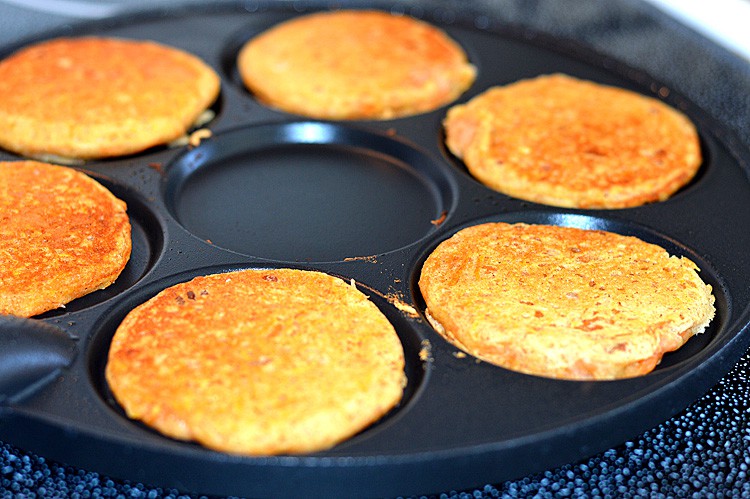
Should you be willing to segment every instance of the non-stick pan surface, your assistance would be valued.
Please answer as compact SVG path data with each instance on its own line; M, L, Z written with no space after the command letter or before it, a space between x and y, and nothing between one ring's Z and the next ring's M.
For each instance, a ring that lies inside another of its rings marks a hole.
M133 227L133 257L121 278L110 288L33 319L0 318L0 440L75 465L115 476L199 493L241 495L392 495L466 488L508 479L586 457L649 429L688 406L724 375L749 346L750 260L744 255L750 244L750 183L748 179L748 151L726 141L724 128L674 90L640 72L575 44L511 27L486 27L472 19L444 18L425 9L421 17L444 29L464 47L478 70L477 82L458 101L466 101L489 87L558 71L652 95L684 111L698 125L705 161L696 180L665 202L624 210L575 210L554 208L509 198L478 184L444 148L441 124L447 108L413 117L379 122L314 121L263 107L239 82L234 60L241 43L276 23L302 13L282 5L253 3L253 12L229 7L134 16L80 26L65 35L94 34L161 41L199 55L223 76L223 88L209 127L214 135L197 146L160 147L135 156L78 165L127 202ZM126 312L166 287L198 275L235 269L287 267L320 270L355 282L394 324L406 350L408 383L402 403L381 421L331 450L302 456L246 457L223 454L167 438L125 417L109 393L103 374L109 341ZM717 315L708 330L665 358L655 371L639 378L602 382L559 381L516 373L460 355L427 324L416 283L422 262L437 244L461 228L486 221L545 223L607 230L639 237L694 260L717 297ZM2 152L0 160L19 159Z

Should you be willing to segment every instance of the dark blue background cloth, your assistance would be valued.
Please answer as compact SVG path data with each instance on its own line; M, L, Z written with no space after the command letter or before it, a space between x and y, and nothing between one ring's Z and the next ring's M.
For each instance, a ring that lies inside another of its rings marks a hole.
M582 461L514 480L466 491L447 491L435 497L561 497L582 495L588 497L692 497L696 491L703 497L750 496L750 389L747 354L727 375L699 400L668 421L619 446ZM750 62L723 49L645 3L635 0L565 2L557 0L474 0L429 2L430 8L440 8L449 16L455 11L469 8L477 11L477 23L508 22L582 43L656 77L671 86L728 127L733 135L726 139L745 149L750 148ZM109 477L55 462L3 443L0 447L0 497L196 497L183 491L171 490ZM68 2L71 15L0 3L0 43L6 45L23 38L87 18L109 13L127 2L91 2ZM186 2L129 2L130 6L152 6Z

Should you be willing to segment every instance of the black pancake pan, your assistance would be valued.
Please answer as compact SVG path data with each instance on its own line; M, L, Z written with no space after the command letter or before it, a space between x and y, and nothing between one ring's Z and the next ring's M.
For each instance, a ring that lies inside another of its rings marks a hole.
M443 147L441 123L446 107L417 116L381 122L315 121L266 108L241 86L233 60L242 42L277 22L316 9L316 4L253 3L251 10L229 6L155 13L84 25L45 36L93 34L155 40L191 51L205 60L223 76L222 93L209 126L214 135L196 147L155 148L139 155L78 165L128 202L134 237L133 258L116 284L35 319L0 318L0 440L48 457L116 477L205 494L315 496L416 494L466 488L513 478L592 455L658 424L693 402L728 371L748 347L750 262L744 249L750 246L749 151L728 143L728 133L699 108L651 77L581 46L509 26L493 26L420 9L421 17L443 28L463 46L478 69L478 80L459 101L465 101L493 85L557 71L653 95L686 112L699 127L705 161L697 178L669 200L639 208L589 211L553 208L507 197L478 184ZM319 270L356 282L395 325L406 351L408 383L401 404L378 423L330 450L302 456L248 457L227 455L165 437L125 417L109 393L103 374L111 334L128 311L166 287L202 274L245 268L289 267ZM560 381L520 374L461 356L426 324L417 282L422 261L437 244L461 228L486 221L545 223L607 230L639 237L695 260L717 297L717 316L707 331L665 358L657 370L640 378L601 382ZM18 159L10 153L1 153L1 160Z

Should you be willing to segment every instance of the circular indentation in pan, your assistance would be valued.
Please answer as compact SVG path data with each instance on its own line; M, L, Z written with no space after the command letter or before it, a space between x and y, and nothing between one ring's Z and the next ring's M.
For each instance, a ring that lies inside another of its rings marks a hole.
M105 404L117 415L127 419L134 427L159 438L169 439L148 426L138 421L129 419L109 388L105 375L105 370L111 341L117 329L129 312L166 288L189 281L195 277L249 268L248 266L234 268L222 267L201 268L170 276L150 284L126 296L105 314L94 326L92 339L86 351L88 371L92 384ZM355 444L387 426L396 419L420 390L429 370L421 358L423 348L422 337L407 318L384 296L363 284L356 283L357 288L368 296L393 326L398 336L404 351L406 383L401 400L393 409L359 433L340 443L339 446ZM337 276L349 283L351 278L345 276ZM200 447L200 445L185 441L185 445Z
M452 188L443 170L422 151L390 136L331 124L304 122L243 128L219 134L178 158L169 167L164 191L167 205L177 220L191 233L220 247L243 254L283 261L332 261L384 253L409 245L435 230L433 222L452 204Z
M92 175L99 182L106 187L117 197L127 203L127 210L131 224L131 236L132 246L130 259L120 275L115 282L106 288L98 290L70 302L65 307L49 311L36 317L38 318L49 318L83 310L108 300L119 295L134 285L152 268L162 251L164 239L164 229L157 216L147 205L141 196L128 187L110 181L110 180Z
M468 222L440 236L438 240L431 242L420 254L411 277L411 287L415 302L423 313L426 307L418 283L423 263L439 244L460 230L474 225L497 222L557 225L592 230L601 230L638 238L644 241L664 248L670 255L689 258L698 266L701 279L711 286L715 299L716 314L704 332L692 337L678 350L666 353L653 372L644 376L649 376L672 369L686 371L695 367L720 344L729 339L731 332L725 326L730 313L730 298L723 281L711 265L695 252L686 246L665 235L637 224L594 216L536 211L509 213Z

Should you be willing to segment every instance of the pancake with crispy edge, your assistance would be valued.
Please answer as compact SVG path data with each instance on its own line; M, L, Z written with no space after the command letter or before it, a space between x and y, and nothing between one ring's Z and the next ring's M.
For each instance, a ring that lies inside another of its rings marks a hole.
M128 314L113 336L105 375L110 387L127 414L176 439L193 440L215 450L248 455L308 452L325 449L351 436L378 420L400 401L405 383L403 347L391 324L373 303L352 285L325 273L287 269L247 270L199 277L166 289Z
M0 313L29 317L63 306L72 300L108 286L116 280L128 262L131 252L131 227L125 203L92 178L74 169L32 161L17 162L0 162Z
M131 154L181 138L215 100L221 87L219 77L210 67L197 57L184 51L153 42L97 37L51 39L23 48L0 62L0 147L29 157L91 159Z
M444 121L446 143L451 152L463 161L470 173L485 185L513 197L554 206L585 208L626 208L667 199L695 176L702 161L699 139L694 125L685 115L658 100L627 90L556 74L543 76L489 89L467 103L451 108Z
M456 99L474 82L476 70L468 61L463 49L443 31L432 25L411 17L370 10L363 11L344 10L305 15L279 24L249 40L240 51L237 62L239 72L246 86L262 102L285 111L323 119L389 119L431 111Z
M439 333L468 353L488 362L520 372L555 378L576 379L614 379L643 375L654 369L665 353L678 349L693 335L703 332L715 314L713 290L698 277L696 265L687 258L671 256L662 248L633 237L608 232L555 226L495 223L486 223L463 229L439 245L428 257L421 271L419 287L426 303L427 317Z

